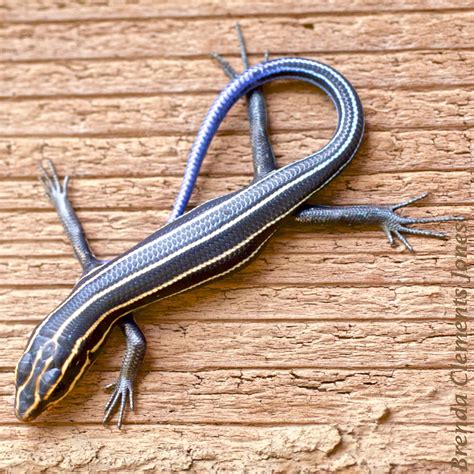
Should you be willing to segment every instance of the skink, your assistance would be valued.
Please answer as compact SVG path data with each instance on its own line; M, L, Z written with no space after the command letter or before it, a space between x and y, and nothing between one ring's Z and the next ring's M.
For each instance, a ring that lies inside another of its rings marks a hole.
M172 296L225 275L248 264L262 249L265 244L287 217L310 223L373 223L381 225L391 243L394 235L412 249L401 232L443 237L440 233L406 227L417 222L438 222L457 218L449 217L413 219L399 217L394 211L418 198L391 207L371 206L304 206L305 201L326 185L352 160L363 138L364 118L360 99L351 84L336 70L313 60L298 58L284 58L266 61L247 69L239 75L220 57L216 56L231 81L211 106L197 135L190 153L182 187L178 195L169 223L123 254L106 263L98 260L90 250L81 225L67 197L67 177L62 184L52 163L42 169L43 184L58 213L84 271L83 275L68 297L36 327L17 366L15 412L19 420L30 421L65 397L73 388L96 358L113 327L120 324L127 341L127 348L117 383L112 384L113 393L105 409L105 422L118 407L118 426L122 424L127 399L133 410L133 384L146 347L145 339L133 318L133 311L151 302ZM266 108L260 86L276 79L294 79L306 81L320 88L332 99L338 113L338 125L333 137L323 149L277 170L266 128ZM255 173L254 181L243 189L207 202L184 214L202 161L221 122L237 100L247 94ZM248 66L243 39L238 29L244 66Z

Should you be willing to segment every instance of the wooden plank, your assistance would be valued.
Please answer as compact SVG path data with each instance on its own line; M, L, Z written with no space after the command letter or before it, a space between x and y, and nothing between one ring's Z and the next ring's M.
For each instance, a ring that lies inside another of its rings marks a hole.
M204 321L157 323L141 324L148 339L147 354L143 370L192 371L227 368L268 368L363 369L440 368L448 369L453 365L456 336L456 329L451 321L391 321L276 321L254 322L244 321L228 322ZM0 369L12 369L20 357L35 323L19 323L0 326L3 347L0 356ZM106 350L91 370L120 368L124 347L122 334L118 330L112 335ZM364 309L354 309L355 318Z
M61 174L70 174L73 178L90 176L101 177L131 176L156 177L161 175L182 176L186 159L194 137L178 135L140 138L10 138L0 139L0 159L2 163L0 178L10 177L21 178L38 176L38 164L45 159L51 159L56 163ZM346 176L406 171L441 171L468 170L474 167L470 157L474 150L474 131L441 130L393 131L380 132L371 130L366 133L363 145L356 158L344 172ZM201 169L201 176L228 176L237 175L250 176L253 171L248 135L219 136L215 139ZM293 132L273 133L271 137L280 167L321 148L327 141L326 132L315 130L308 132Z
M86 233L94 242L94 247L101 256L115 255L141 240L165 223L170 211L138 210L110 210L80 211L79 216L85 227ZM349 251L377 252L381 250L390 253L388 248L381 241L380 231L372 232L362 228L349 229L344 227L329 229L322 227L289 224L269 242L283 242L296 250L305 244L310 252L327 252L345 253L345 249ZM11 211L0 211L0 215L3 223L0 256L15 255L16 250L11 246L32 241L36 243L19 255L47 255L47 245L40 242L58 239L64 241L64 231L54 211L13 210ZM437 206L433 211L428 200L427 207L419 208L415 206L402 214L413 216L448 215L459 215L469 217L473 206ZM421 252L434 252L438 249L446 254L445 247L442 241L434 241L430 239L417 238L417 249ZM441 229L452 235L453 223L438 224ZM64 251L57 254L71 256L70 248L64 244ZM105 240L110 243L105 247L98 240ZM317 248L311 246L317 240ZM363 202L376 202L367 199ZM7 242L14 240L15 244Z
M359 229L331 228L331 232L323 226L311 226L307 227L303 225L293 226L288 225L270 240L266 252L270 253L314 255L341 254L355 253L366 254L380 254L389 255L393 252L404 251L403 248L395 249L388 246L382 230L374 231ZM65 236L61 224L55 222L53 228L48 230L59 240L41 240L41 235L36 236L28 231L28 218L24 223L25 229L22 240L13 242L9 240L1 241L0 252L0 259L4 261L20 257L27 259L59 259L72 256L72 249ZM120 232L116 232L117 226L109 232L104 230L108 226L112 228L112 224L105 216L102 222L97 221L87 226L97 228L102 235L110 235L109 239L92 239L92 246L95 252L103 258L108 259L126 251L146 236L145 232L134 240L129 238L126 227ZM455 244L445 240L434 240L424 237L412 237L416 250L416 254L441 254L446 255L450 253ZM452 239L455 231L452 223L434 224L437 230L446 232ZM460 207L449 208L445 211L459 215L465 215L469 212L467 207L463 213ZM126 213L121 216L126 220L130 213ZM132 235L140 233L135 229ZM40 218L46 215L40 212ZM150 221L141 224L149 225ZM150 234L153 229L150 225Z
M226 79L211 59L134 59L129 60L91 61L85 60L58 60L53 62L23 63L0 63L0 97L56 96L79 95L183 93L210 91L217 93L225 85ZM326 53L306 54L305 56L331 65L344 74L355 87L375 88L408 89L438 86L451 87L458 85L472 84L472 76L471 72L474 68L474 52L468 50L462 51L442 50L434 51L419 51L395 52L389 55L359 54L330 54ZM233 57L229 59L237 70L241 70L242 66L239 59ZM261 61L261 56L253 55L250 60L254 63ZM207 70L212 74L202 74Z
M317 467L328 471L365 472L370 469L374 472L385 472L397 465L398 472L425 473L429 470L443 472L449 470L449 463L454 454L453 441L455 435L453 426L437 425L399 426L381 422L367 422L359 424L337 425L250 426L202 425L188 424L144 426L128 426L120 432L94 425L68 426L17 426L0 428L0 450L10 453L0 461L0 467L13 469L73 471L87 469L95 471L125 470L214 471L223 468L230 471L267 471L294 472L298 470L312 471Z
M38 24L5 24L0 34L2 59L12 61L87 58L182 56L208 55L218 44L222 54L235 53L235 20L226 18L196 18L191 22L184 19L154 19L145 21L131 20ZM263 53L266 48L276 54L303 53L325 51L386 51L404 49L445 49L471 48L474 31L474 11L436 12L430 11L419 13L387 13L376 15L362 15L355 21L351 15L343 16L337 14L325 15L323 22L320 16L305 15L301 18L244 18L240 22L249 40L250 51ZM280 35L283 29L286 35Z
M137 413L131 414L123 432L100 426L106 395L99 388L117 377L124 347L123 336L115 329L102 356L73 393L32 427L13 418L14 367L34 326L66 296L80 272L55 214L37 183L37 164L44 158L54 159L61 174L72 174L71 196L97 253L107 258L125 250L164 223L181 179L187 153L202 117L226 79L207 55L217 49L240 69L234 23L241 22L254 64L268 48L273 57L293 54L326 61L348 76L360 92L368 120L365 143L356 161L316 199L322 204L392 203L428 190L434 194L402 215L472 215L473 125L474 9L468 0L366 0L342 1L160 0L68 0L5 0L1 2L0 65L0 341L0 470L10 472L64 471L321 472L448 472L455 452L455 417L450 410L457 392L450 378L456 347L455 290L466 284L450 274L455 267L455 223L425 226L447 232L452 240L412 239L417 254L388 247L382 231L285 225L254 264L234 276L140 310L137 317L148 339L148 352L140 374ZM280 166L319 149L330 137L337 118L323 95L302 84L278 84L268 87L270 123ZM244 101L233 110L206 158L193 203L242 187L250 180L252 170Z
M372 255L364 253L358 254L319 254L311 258L305 253L292 254L263 252L253 263L225 279L235 282L245 282L252 286L275 285L273 284L297 285L302 282L308 285L322 286L327 285L343 285L349 282L357 286L369 285L376 286L398 283L411 284L442 284L449 285L451 281L450 270L453 266L454 249L449 255L437 254L420 254L415 257L406 253L389 252ZM0 285L8 286L63 285L73 285L79 277L77 264L73 257L58 257L54 259L45 259L41 257L0 259Z
M470 171L440 172L423 172L368 175L355 178L348 176L340 176L334 185L322 190L312 199L322 203L331 203L335 205L344 205L358 203L392 204L417 195L423 190L430 190L432 194L425 204L437 205L470 204L471 175ZM77 179L70 185L70 196L77 209L136 209L169 210L173 204L182 179L177 177L138 178L132 177L119 178ZM44 193L42 185L36 180L4 180L0 189L0 209L50 209L51 205ZM194 206L208 199L235 191L242 188L250 183L250 177L208 177L198 179L190 204Z
M348 319L375 320L448 319L453 317L452 303L455 287L441 287L434 285L394 285L371 288L370 292L349 286L326 287L279 285L250 287L244 282L236 283L231 280L216 283L170 298L166 302L154 304L140 311L140 320L147 323L176 321L247 320L251 321L282 320L316 321L323 320L344 321ZM60 301L65 299L70 292L69 288L42 287L44 288L0 288L0 321L6 324L17 322L39 323ZM360 308L356 315L353 308Z
M390 424L433 424L450 423L454 420L448 408L452 403L454 389L449 370L364 370L360 371L296 369L292 370L265 370L259 369L227 370L223 369L194 372L152 372L143 375L137 388L137 411L128 415L127 421L134 424L194 423L245 424L264 425L270 421L275 424L349 424L354 419L365 419L370 422L378 422L379 417L385 417ZM38 422L52 424L64 422L80 424L91 424L100 422L103 408L111 395L100 389L117 378L117 372L104 372L92 371L87 374L74 391L51 411L38 418ZM14 373L1 373L0 416L4 423L18 423L12 411L14 384ZM420 397L430 401L425 409L420 411L419 404ZM474 401L468 400L468 409L474 408Z
M5 101L0 111L1 136L10 135L26 136L39 135L103 135L107 134L126 135L195 134L214 97L213 93L196 96L183 95L139 97L90 98L60 99L54 100L46 99L14 101ZM474 123L474 102L472 88L465 87L454 95L450 90L420 91L358 90L364 105L368 130L405 129L415 128L466 129ZM319 91L304 85L294 85L289 88L276 84L269 89L280 92L269 99L269 111L272 130L278 131L327 129L332 131L336 122L335 111L329 107L329 100ZM221 130L247 132L246 110L243 104L238 104L221 126Z
M4 0L0 8L1 18L5 21L23 22L28 21L72 21L98 19L140 18L144 19L178 17L188 18L211 16L251 16L259 15L270 16L281 15L290 16L327 13L352 14L359 12L374 13L388 11L398 11L454 9L471 8L473 4L468 0L400 0L395 3L387 0L353 0L349 5L342 0L334 0L327 2L320 0L301 0L296 3L292 0L285 0L276 2L266 1L234 0L223 2L212 0L181 0L177 3L169 0L157 2L149 0L135 0L134 2L116 1L111 2L100 0L84 2L79 0L70 0L66 3L59 0L24 0L19 4L13 0Z

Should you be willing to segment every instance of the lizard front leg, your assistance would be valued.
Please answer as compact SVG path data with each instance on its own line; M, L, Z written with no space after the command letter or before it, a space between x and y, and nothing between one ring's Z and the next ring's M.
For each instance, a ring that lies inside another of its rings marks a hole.
M134 385L138 372L146 351L146 340L142 332L135 321L133 315L127 315L119 324L120 327L126 339L127 347L122 362L120 373L117 382L107 385L106 390L113 389L113 393L105 407L104 424L108 422L115 410L119 407L119 412L117 421L117 425L120 430L123 422L127 400L128 399L130 408L133 412L134 408Z
M62 183L59 179L55 166L51 160L46 160L46 163L40 165L40 180L42 183L46 194L55 208L71 244L75 254L80 263L85 274L94 268L105 263L96 258L92 251L88 242L82 225L68 197L68 190L69 176L65 177Z

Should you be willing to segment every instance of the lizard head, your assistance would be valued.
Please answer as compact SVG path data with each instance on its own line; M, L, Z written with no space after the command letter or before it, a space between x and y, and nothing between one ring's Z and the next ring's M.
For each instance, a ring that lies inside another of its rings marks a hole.
M67 344L62 344L53 338L42 335L41 330L35 332L31 338L24 353L18 362L15 373L16 394L15 399L15 416L22 421L31 421L45 411L49 409L69 392L90 364L87 352L78 351L74 352L66 349Z

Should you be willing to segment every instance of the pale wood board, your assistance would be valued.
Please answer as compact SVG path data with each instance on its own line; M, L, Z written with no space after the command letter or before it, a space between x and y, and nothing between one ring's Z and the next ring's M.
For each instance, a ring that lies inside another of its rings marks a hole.
M240 68L234 25L238 19L246 36L252 63L260 60L267 48L273 57L293 54L328 62L345 74L360 92L367 119L366 139L354 163L313 201L327 204L394 203L428 190L432 194L403 215L471 215L474 138L474 9L471 1L435 0L398 1L246 0L124 1L3 0L0 4L0 289L0 469L10 472L96 471L373 472L447 472L454 453L455 419L449 409L456 392L450 377L456 340L454 292L463 283L450 274L455 268L455 224L432 225L450 234L448 242L414 237L415 255L389 245L378 229L316 228L286 224L255 262L231 277L146 308L137 315L148 339L148 350L139 383L136 412L129 414L123 431L99 424L107 395L99 388L116 378L124 345L119 331L114 331L103 355L70 396L31 426L18 422L13 415L14 367L34 326L67 295L80 274L61 227L37 180L37 165L42 159L53 158L61 174L72 174L70 194L98 256L109 258L129 248L166 221L195 132L214 96L227 82L208 54L213 50L224 54L236 68ZM326 96L302 84L280 83L266 87L272 136L279 164L286 164L319 148L330 138L337 117ZM252 170L245 105L242 100L229 114L204 163L191 205L240 188L250 182ZM471 436L470 461L474 463Z

